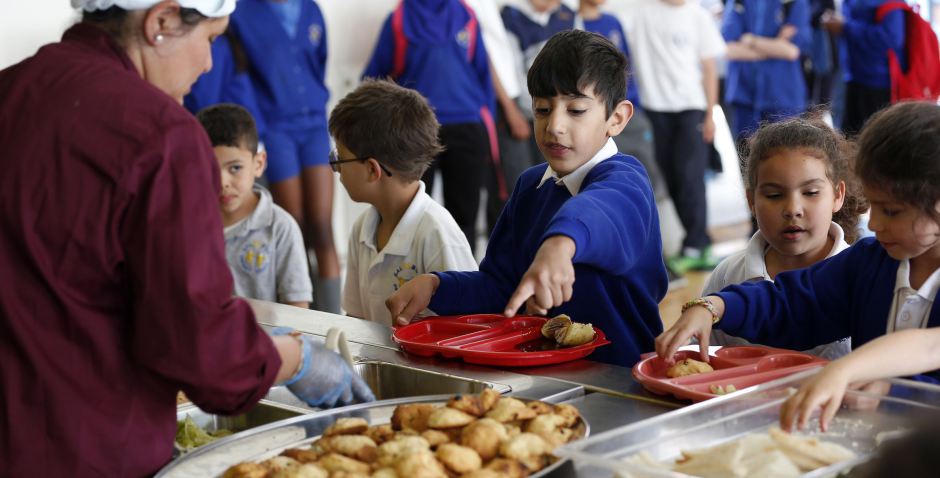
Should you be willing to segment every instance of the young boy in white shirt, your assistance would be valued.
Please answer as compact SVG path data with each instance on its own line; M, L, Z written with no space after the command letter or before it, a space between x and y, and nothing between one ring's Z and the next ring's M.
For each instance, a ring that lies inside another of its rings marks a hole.
M640 0L623 15L622 20L628 36L643 107L652 123L656 158L686 234L679 255L670 259L667 264L679 275L690 269L709 270L718 263L710 254L711 241L706 230L707 219L706 192L704 178L708 155L707 144L712 142L715 128L711 113L718 96L718 79L715 59L725 53L725 43L709 12L695 0Z
M210 138L220 167L222 190L219 201L224 227L226 257L234 279L235 295L308 308L312 297L312 288L301 231L293 217L273 202L270 192L254 182L263 174L266 164L266 153L258 151L258 135L254 120L247 110L235 104L218 104L200 111L197 116Z
M410 279L424 273L453 270L476 271L477 266L466 238L449 212L431 199L420 179L434 158L442 149L438 139L439 124L426 99L417 92L386 81L366 80L355 90L340 101L330 116L329 129L336 142L336 151L331 153L330 164L353 200L372 205L357 220L350 235L346 277L342 305L348 315L388 325L393 323L384 301Z

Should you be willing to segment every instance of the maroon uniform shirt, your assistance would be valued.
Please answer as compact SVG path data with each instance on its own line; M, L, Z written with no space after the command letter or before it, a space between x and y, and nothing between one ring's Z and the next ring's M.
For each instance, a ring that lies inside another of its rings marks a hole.
M280 357L245 302L232 298L233 282L225 259L221 219L217 199L220 188L219 171L208 139L198 122L174 100L142 79L123 50L99 29L79 23L65 33L61 42L43 47L36 55L0 73L0 476L136 476L152 474L170 460L175 429L175 393L180 388L204 410L235 414L252 406L270 387L280 366Z

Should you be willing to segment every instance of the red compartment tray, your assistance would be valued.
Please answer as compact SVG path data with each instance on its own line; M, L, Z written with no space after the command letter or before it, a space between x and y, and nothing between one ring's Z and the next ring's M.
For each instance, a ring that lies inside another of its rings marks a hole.
M715 371L676 378L666 377L667 364L655 354L644 358L633 367L633 377L648 390L654 393L664 395L670 394L678 398L698 402L719 396L711 392L712 385L724 387L732 385L739 390L789 375L806 369L823 365L829 361L819 357L796 351L758 346L740 346L736 347L722 347L709 356L709 363ZM676 353L675 360L679 361L688 358L700 360L700 352L690 350L683 350Z
M406 352L423 356L440 355L447 358L459 358L469 363L502 366L535 366L561 363L585 357L596 348L610 343L603 332L595 327L596 336L594 341L580 346L559 348L555 342L544 338L541 334L541 327L547 319L543 317L529 316L518 316L511 318L496 314L479 314L473 315L433 317L395 329L392 337Z

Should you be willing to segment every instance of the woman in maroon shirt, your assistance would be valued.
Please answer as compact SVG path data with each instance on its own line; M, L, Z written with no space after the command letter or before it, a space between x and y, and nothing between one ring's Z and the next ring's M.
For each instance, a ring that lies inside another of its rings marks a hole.
M326 406L373 399L370 391L337 355L310 341L287 336L271 339L260 329L248 304L232 297L233 283L225 260L221 220L216 203L221 185L212 149L200 125L179 103L197 77L211 68L210 42L224 31L236 0L71 0L85 10L82 21L65 32L61 42L45 46L31 58L0 72L0 281L0 476L136 476L152 474L171 458L177 390L183 390L201 409L218 413L240 413L251 407L276 382L282 382L308 403Z

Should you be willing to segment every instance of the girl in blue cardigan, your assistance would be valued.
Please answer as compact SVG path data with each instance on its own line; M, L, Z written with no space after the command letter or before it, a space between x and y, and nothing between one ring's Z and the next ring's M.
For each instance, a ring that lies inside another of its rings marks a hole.
M701 345L701 358L706 361L710 333L713 326L756 343L801 350L850 336L855 348L883 335L903 330L940 326L940 307L933 307L940 284L940 106L929 103L901 103L876 114L866 126L860 138L856 171L872 207L869 227L877 237L864 239L841 253L811 267L778 274L773 283L765 281L730 286L715 294L689 301L676 325L656 338L656 352L670 364L678 347L697 337ZM937 383L940 373L935 371L917 378Z

